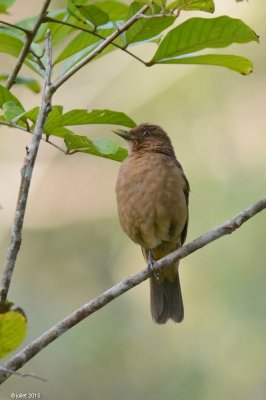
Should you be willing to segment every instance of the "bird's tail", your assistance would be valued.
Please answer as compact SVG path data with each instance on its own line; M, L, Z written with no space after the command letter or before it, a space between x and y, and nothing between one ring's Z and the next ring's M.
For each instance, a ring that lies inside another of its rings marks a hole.
M176 271L176 279L174 282L170 282L166 277L161 283L157 282L155 277L150 277L150 301L151 311L152 317L155 323L160 324L165 324L169 318L176 322L181 322L184 317L184 310L181 289L178 271Z

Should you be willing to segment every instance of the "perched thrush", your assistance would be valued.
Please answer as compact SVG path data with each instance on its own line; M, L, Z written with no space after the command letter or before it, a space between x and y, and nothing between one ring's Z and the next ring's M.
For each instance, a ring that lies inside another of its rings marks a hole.
M148 265L151 269L157 260L180 247L186 239L188 220L188 207L189 185L182 168L176 157L169 137L161 127L149 124L142 124L137 127L128 131L122 130L114 130L114 132L126 140L129 146L129 155L121 165L116 186L116 191L119 217L122 228L131 239L141 246L144 257L148 261ZM150 279L151 309L152 319L159 324L165 324L169 318L177 322L182 322L184 315L184 311L178 269L178 261L159 272L153 273Z

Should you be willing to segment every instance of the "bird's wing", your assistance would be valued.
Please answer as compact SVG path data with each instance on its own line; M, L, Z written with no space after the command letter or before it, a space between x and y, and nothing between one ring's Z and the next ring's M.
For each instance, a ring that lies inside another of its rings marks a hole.
M182 167L178 160L176 160L176 164L178 168L182 171L182 176L184 180L185 184L184 191L185 198L186 200L187 206L188 208L189 200L189 196L190 188L189 183L185 175ZM186 239L188 227L189 217L189 213L187 210L187 220L185 225L181 234L181 245L183 245Z

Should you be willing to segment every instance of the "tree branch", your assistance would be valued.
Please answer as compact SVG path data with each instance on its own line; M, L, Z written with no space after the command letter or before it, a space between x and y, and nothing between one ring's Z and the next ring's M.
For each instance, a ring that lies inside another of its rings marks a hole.
M145 13L149 9L149 5L144 5L138 12L122 25L114 32L109 36L98 46L90 53L69 70L61 77L54 82L52 86L53 90L55 91L65 82L70 78L78 71L89 62L97 56L109 45L119 36L138 20L138 16Z
M6 300L17 257L20 247L22 239L22 230L31 180L34 166L43 132L44 125L47 117L51 109L51 101L52 93L50 83L52 63L51 62L51 41L50 32L47 32L46 41L46 49L49 60L47 64L45 83L43 90L42 101L35 127L33 133L31 143L27 152L21 171L21 180L20 187L14 220L11 232L11 236L0 287L0 304L4 304Z
M12 373L4 370L15 371L20 368L48 345L81 321L127 291L144 281L150 276L150 272L147 268L125 279L104 292L94 299L79 308L56 324L13 357L3 365L3 369L0 368L0 383L4 382ZM185 257L210 243L227 234L230 234L240 227L242 224L266 208L266 196L259 201L241 212L233 218L221 225L211 230L184 246L166 256L157 262L155 268L159 270L165 268L173 262Z
M45 0L42 9L32 30L33 31L30 31L26 32L26 39L22 49L21 50L20 54L19 54L17 63L12 73L9 77L6 86L7 89L10 89L14 83L28 53L35 36L39 28L43 21L43 19L46 14L48 8L50 4L51 0Z

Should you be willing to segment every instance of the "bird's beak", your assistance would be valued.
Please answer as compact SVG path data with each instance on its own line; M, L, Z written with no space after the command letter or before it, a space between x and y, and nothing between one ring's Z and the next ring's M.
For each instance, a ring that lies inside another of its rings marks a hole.
M112 129L112 132L118 135L124 139L127 140L131 140L133 139L131 133L130 135L130 131L128 131L120 129Z

